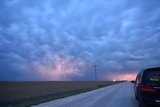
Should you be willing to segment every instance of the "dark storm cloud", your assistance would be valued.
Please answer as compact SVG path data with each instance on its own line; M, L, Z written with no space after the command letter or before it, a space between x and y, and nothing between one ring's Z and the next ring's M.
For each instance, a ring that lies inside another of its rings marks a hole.
M61 77L56 79L73 79L77 78L86 79L91 79L93 75L92 72L92 65L94 61L98 64L99 77L102 79L107 77L103 76L115 72L135 72L144 67L149 67L160 66L160 47L159 43L160 39L160 4L159 0L150 0L146 2L145 0L137 1L139 0L134 1L124 0L120 1L116 0L95 0L91 1L87 0L82 1L76 0L52 0L44 1L34 0L30 2L26 0L1 0L0 7L0 80L22 80L44 79L48 77L46 75L56 75ZM60 69L54 67L53 71L51 66L58 66L58 63L63 63L62 58L65 63L70 63L70 68L64 68L66 73L59 74ZM83 64L83 72L79 71ZM80 66L73 64L78 63ZM74 72L68 72L69 70ZM43 78L41 76L43 72Z

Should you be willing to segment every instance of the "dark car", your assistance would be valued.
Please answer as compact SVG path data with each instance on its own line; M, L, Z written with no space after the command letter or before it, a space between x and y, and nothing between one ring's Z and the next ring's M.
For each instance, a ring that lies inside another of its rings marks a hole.
M156 67L158 68L150 68L144 69L137 75L135 83L135 96L136 98L139 102L140 107L160 107L160 67Z

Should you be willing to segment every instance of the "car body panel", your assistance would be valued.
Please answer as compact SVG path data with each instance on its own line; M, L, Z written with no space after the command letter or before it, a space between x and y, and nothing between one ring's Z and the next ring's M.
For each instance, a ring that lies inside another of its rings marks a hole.
M155 105L160 107L160 67L156 67L158 68L150 68L141 70L137 76L135 82L134 91L135 89L135 96L136 98L139 102L141 106L146 105L143 107L146 107L148 105Z

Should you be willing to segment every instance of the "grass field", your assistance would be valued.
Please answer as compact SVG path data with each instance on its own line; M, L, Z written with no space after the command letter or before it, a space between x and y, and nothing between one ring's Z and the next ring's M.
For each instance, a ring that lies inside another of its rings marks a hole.
M118 83L119 82L101 81L96 81L98 82L92 81L32 81L24 82L20 81L22 82L0 82L0 107L28 107L32 105L34 105L56 99L61 98L68 96L77 94L88 91L106 86L107 86Z

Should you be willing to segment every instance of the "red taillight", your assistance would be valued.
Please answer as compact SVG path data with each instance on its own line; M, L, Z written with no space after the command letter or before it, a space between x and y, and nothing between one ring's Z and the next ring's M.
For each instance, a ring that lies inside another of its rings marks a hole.
M153 94L156 93L156 89L155 89L151 86L143 85L145 84L140 84L138 87L140 91L147 93Z

